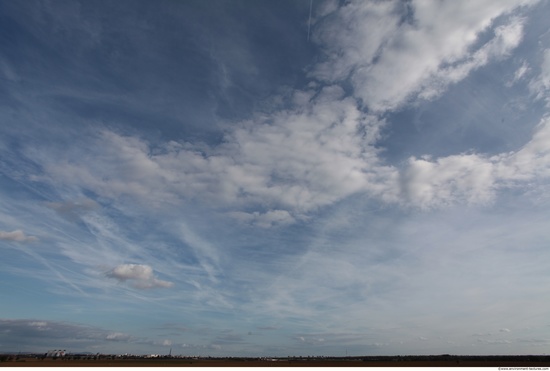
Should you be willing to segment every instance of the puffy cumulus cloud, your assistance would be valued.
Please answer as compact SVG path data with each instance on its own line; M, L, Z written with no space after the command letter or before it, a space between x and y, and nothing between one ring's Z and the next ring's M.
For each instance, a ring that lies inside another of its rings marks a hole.
M408 165L402 175L402 188L404 201L423 208L430 208L463 201L469 203L477 203L490 201L493 195L494 180L493 167L490 161L478 155L472 154L470 155L458 155L441 158L434 161L413 158L409 159Z
M532 139L519 150L514 152L506 153L495 156L491 159L495 162L496 170L496 176L506 184L512 184L521 181L528 181L537 178L542 179L550 177L550 117L547 116L541 120L535 129Z
M519 150L488 157L478 154L462 154L432 159L428 156L421 158L410 158L405 168L400 174L401 202L423 208L433 208L461 202L476 204L490 202L494 196L497 190L514 187L520 182L530 181L534 179L544 180L550 178L550 117L544 117L535 129L532 139Z
M38 241L38 238L34 236L28 236L21 230L15 230L10 232L4 231L0 231L0 240L19 242L34 242Z
M233 195L253 203L270 205L271 210L285 210L298 215L332 203L360 190L374 191L380 165L374 145L378 139L380 130L384 123L373 116L366 115L358 109L356 100L345 96L342 88L335 86L324 87L306 106L280 111L265 117L260 115L242 125L228 136L224 152L236 161L236 165L229 168L223 182Z
M61 165L51 168L57 182L61 180L92 190L101 196L110 197L130 195L142 201L157 204L165 202L176 203L188 199L197 199L220 209L241 222L264 228L287 225L308 217L309 213L359 192L384 202L401 204L424 208L440 207L462 202L470 204L490 202L498 190L520 182L550 176L550 126L548 117L541 121L529 142L517 151L490 156L478 153L460 154L432 159L428 156L409 159L403 169L383 164L376 146L385 122L362 112L353 98L345 97L340 87L327 87L317 93L307 94L309 101L304 105L245 121L225 136L224 142L217 146L209 146L170 142L156 148L144 140L103 131L98 139L98 147L111 154L108 159L96 154L99 161ZM70 213L97 207L91 202L55 204L56 209ZM140 287L165 287L164 280L135 280ZM144 275L153 274L145 268L135 268Z
M386 126L383 113L402 106L412 97L431 99L442 93L449 85L465 78L471 71L497 59L507 57L522 40L524 21L515 10L534 1L480 1L453 2L398 1L376 2L347 2L342 6L332 3L325 5L316 22L314 38L325 51L326 58L311 68L310 76L323 83L313 82L305 89L293 91L287 105L268 112L257 112L250 119L233 124L218 145L172 141L154 145L145 139L104 130L54 155L37 150L25 154L40 164L46 173L35 179L75 188L75 193L88 189L99 196L122 202L129 197L150 207L177 205L189 200L198 201L243 222L260 227L284 226L306 218L318 209L360 192L383 202L412 205L424 208L439 207L457 202L488 203L499 188L516 181L546 175L545 128L540 129L525 147L516 152L490 157L480 154L460 154L436 159L411 157L403 170L386 164L379 157L381 130ZM75 215L92 209L95 205L86 200L48 205L64 215ZM544 61L538 91L550 85L550 63ZM141 286L162 287L164 281L133 280ZM351 96L336 84L348 79L354 88Z
M512 50L518 46L523 36L523 19L513 16L507 24L495 28L494 33L495 37L488 42L475 52L459 62L443 66L439 68L423 81L419 89L418 97L424 99L431 99L440 95L451 83L455 83L463 79L472 71L485 65L492 60L497 60L509 56Z
M358 191L381 193L380 182L393 172L380 164L375 146L385 122L360 111L354 98L345 97L343 89L337 86L327 86L318 91L297 91L294 98L302 104L267 114L257 114L251 119L240 123L226 135L221 145L213 146L172 141L155 147L145 140L121 135L105 130L99 133L91 142L76 149L70 162L56 157L48 158L44 164L49 181L67 184L90 190L101 196L117 199L130 195L151 205L170 204L189 199L195 199L241 213L230 214L250 223L262 226L283 225L320 207L331 204ZM57 209L73 211L80 205L54 205ZM95 161L80 160L93 157Z
M124 264L116 267L109 273L109 276L124 281L130 279L145 280L150 279L153 275L153 271L151 267L146 265L128 264Z
M437 2L415 1L409 2L349 2L335 10L318 23L316 40L326 47L327 60L316 67L311 75L321 80L333 82L350 78L356 94L369 109L380 112L398 107L412 97L431 98L438 95L446 85L461 80L473 69L482 66L490 60L507 56L519 43L522 37L522 21L512 17L506 25L497 27L494 31L494 37L484 45L472 50L481 33L487 29L497 17L507 14L520 6L532 3L534 1L505 1L497 2L486 1ZM340 29L345 31L334 32Z
M120 281L130 281L133 287L141 289L164 288L168 288L173 286L172 282L161 280L155 276L152 268L148 265L130 264L121 264L107 273L108 277L114 278Z
M370 65L380 56L381 46L387 43L398 29L400 22L400 13L405 10L402 2L397 1L371 2L348 2L340 8L333 3L331 7L326 6L322 8L313 38L323 48L326 60L316 65L309 75L325 81L336 81L346 79L359 68Z
M536 178L543 179L550 176L550 126L548 117L541 120L530 141L517 151L490 156L478 153L460 154L432 159L432 157L410 158L402 169L382 163L377 146L385 122L360 110L352 97L345 97L341 88L332 86L317 92L299 92L301 105L267 115L259 115L242 123L226 134L223 142L216 147L171 141L155 148L145 140L104 131L98 136L96 144L88 149L97 161L78 164L78 155L73 162L48 167L52 181L61 181L91 190L101 196L122 199L127 195L151 204L177 204L183 200L199 200L222 210L239 221L264 228L287 225L308 217L309 213L359 192L384 202L408 205L423 208L441 207L461 202L472 204L490 202L498 190ZM96 205L92 200L49 205L63 214L92 210ZM140 288L168 286L164 281L143 279L134 281ZM20 232L3 232L3 239L23 238ZM132 268L140 272L144 275L153 274L145 268ZM96 147L111 155L105 158Z

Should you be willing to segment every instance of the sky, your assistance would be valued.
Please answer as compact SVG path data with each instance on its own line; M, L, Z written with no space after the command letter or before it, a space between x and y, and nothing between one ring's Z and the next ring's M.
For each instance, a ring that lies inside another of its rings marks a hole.
M0 352L64 349L71 352L235 356L462 354L547 354L550 348L550 57L549 1L526 0L418 1L224 0L0 1Z

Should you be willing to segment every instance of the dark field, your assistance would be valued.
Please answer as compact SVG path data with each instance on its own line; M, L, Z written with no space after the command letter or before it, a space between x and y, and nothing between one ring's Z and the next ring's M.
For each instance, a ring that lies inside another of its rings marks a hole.
M251 358L224 358L202 359L174 358L156 358L152 359L142 358L120 359L54 359L48 358L44 359L28 357L11 358L0 363L0 367L135 367L526 367L546 369L550 369L550 356L400 356L392 357L364 357L293 359L268 360Z

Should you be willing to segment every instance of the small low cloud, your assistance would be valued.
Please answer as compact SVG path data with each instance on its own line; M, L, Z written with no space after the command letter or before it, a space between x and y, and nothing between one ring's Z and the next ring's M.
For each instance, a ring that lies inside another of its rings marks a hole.
M111 278L114 278L122 282L129 281L132 286L139 289L166 288L172 287L174 283L158 279L154 274L153 270L149 265L131 264L122 264L109 271L106 275Z
M525 77L527 73L529 73L531 69L528 63L524 60L519 68L515 72L513 80L507 84L507 86L511 86L515 83L521 80Z
M22 230L15 230L10 232L4 231L0 231L0 240L10 241L17 242L34 242L38 241L38 238L34 236L29 236L25 234Z
M299 335L292 338L300 343L312 345L317 345L321 344L325 342L325 338L317 335Z
M113 341L126 341L130 340L131 336L127 334L119 332L112 332L114 333L109 333L105 338L106 340Z
M82 200L59 202L50 202L46 204L46 206L56 211L58 214L67 219L74 220L79 216L83 214L94 210L99 208L99 204L91 199L80 199Z

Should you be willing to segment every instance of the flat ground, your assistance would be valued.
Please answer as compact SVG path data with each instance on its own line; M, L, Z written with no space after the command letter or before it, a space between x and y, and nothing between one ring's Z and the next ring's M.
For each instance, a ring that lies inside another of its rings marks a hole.
M469 357L451 357L444 359L436 357L432 359L409 357L402 359L389 357L383 360L355 359L347 360L343 359L327 360L281 360L277 361L255 360L207 359L119 359L111 360L107 359L95 360L63 360L24 358L0 362L0 367L535 367L550 370L550 357L523 357L519 356L506 359L499 357L475 357L476 359Z

